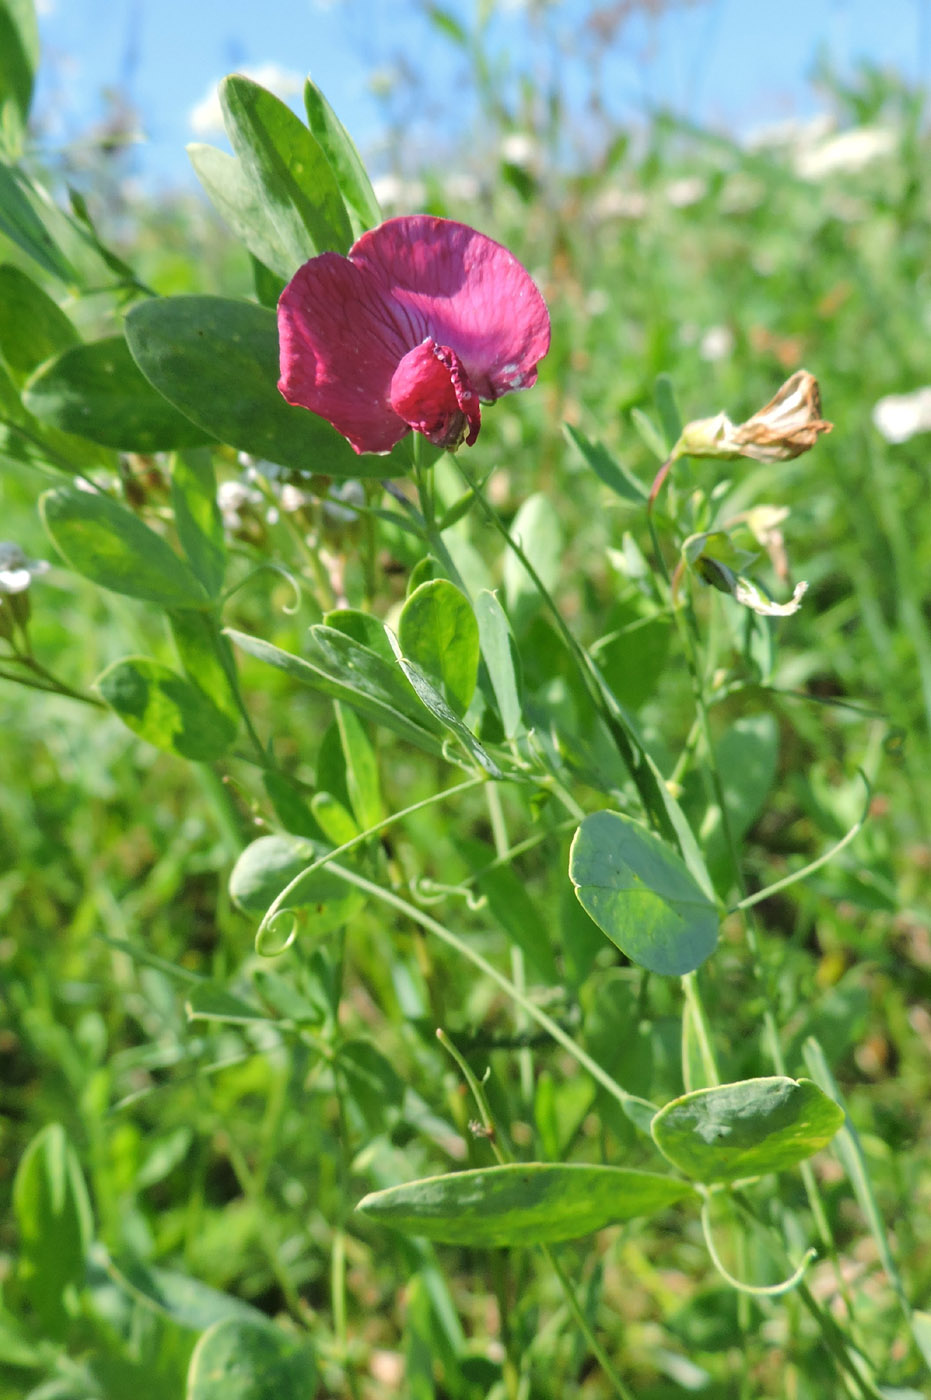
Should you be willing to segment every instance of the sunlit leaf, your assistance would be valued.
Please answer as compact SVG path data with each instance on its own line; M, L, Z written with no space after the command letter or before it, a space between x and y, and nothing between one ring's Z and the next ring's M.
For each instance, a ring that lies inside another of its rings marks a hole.
M618 1222L654 1214L695 1193L688 1183L669 1176L615 1167L604 1167L575 1164L521 1163L461 1172L423 1179L370 1194L359 1203L357 1210L393 1228L444 1243L485 1247L528 1245L573 1239Z
M728 1182L791 1168L826 1146L844 1122L844 1111L811 1081L776 1076L749 1080L695 1091L666 1104L653 1119L652 1134L662 1153L684 1174L705 1183Z
M570 854L570 876L581 904L603 931L630 959L648 970L667 975L681 975L698 967L715 949L719 924L716 907L697 885L680 857L666 843L635 821L617 812L602 811L586 816L576 832Z

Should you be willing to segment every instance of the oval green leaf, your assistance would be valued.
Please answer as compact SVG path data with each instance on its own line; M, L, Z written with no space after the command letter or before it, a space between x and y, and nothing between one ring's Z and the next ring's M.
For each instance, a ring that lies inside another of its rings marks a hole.
M155 747L193 761L212 762L223 756L235 739L237 726L198 686L157 660L141 656L124 658L112 664L97 679L96 686L103 698L129 729Z
M48 293L21 269L11 264L3 264L0 268L0 353L14 376L22 380L42 363L78 343L80 338L73 324Z
M83 1282L85 1262L93 1231L91 1204L78 1158L61 1124L50 1123L31 1141L21 1159L13 1183L13 1210L19 1234L18 1284L48 1334L59 1337L67 1327L66 1290Z
M283 275L290 277L305 260L328 249L344 254L352 243L352 231L336 178L319 142L285 103L258 84L236 73L221 82L219 92L228 137L254 192L266 210L291 260L291 267L283 269Z
M382 678L362 670L345 681L339 671L334 675L327 659L327 670L259 638L227 628L226 634L242 651L282 671L321 694L347 703L360 714L388 728L427 752L436 755L442 754L442 740L405 714L409 696L403 696L404 704L397 703L395 696L382 685ZM347 645L364 652L351 638L343 637ZM336 629L317 629L328 632Z
M650 1125L655 1143L672 1164L692 1178L705 1183L728 1182L791 1168L826 1146L844 1122L844 1111L810 1080L773 1076L694 1091L663 1106Z
M185 1400L270 1400L309 1400L316 1392L315 1362L309 1348L270 1323L233 1318L213 1324L201 1337L193 1352L188 1370Z
M366 170L353 141L318 87L308 78L305 83L304 98L309 127L325 154L335 176L355 233L359 233L381 222L380 208Z
M198 178L216 210L232 232L258 261L282 277L289 280L295 269L293 258L284 245L266 205L237 157L206 144L192 143L186 149Z
M608 1225L656 1213L694 1193L690 1184L669 1176L629 1169L572 1164L522 1163L466 1171L419 1180L369 1194L356 1206L359 1211L396 1229L443 1243L490 1247L551 1243L577 1238Z
M263 914L286 886L326 853L327 847L309 840L284 834L262 836L247 846L238 859L230 876L229 891L234 902L247 913ZM321 934L344 924L364 904L364 896L323 866L307 875L287 896L286 908L310 908L314 914L313 932Z
M519 677L519 660L507 616L495 593L483 589L477 596L475 610L479 631L481 654L488 673L505 736L509 739L515 737L521 727L522 717Z
M27 197L26 190L30 188L27 177L19 170L0 161L0 233L5 235L47 271L65 283L71 284L76 281L76 273L47 230Z
M24 404L38 419L61 430L80 435L108 447L143 453L200 445L210 441L211 434L196 427L189 418L178 412L145 378L134 361L124 338L118 336L71 348L37 370L28 381L23 392Z
M30 0L4 0L0 5L0 136L7 152L14 160L21 154L31 103L35 73L39 59L39 43L35 4Z
M571 847L569 873L582 906L599 927L632 961L650 971L665 975L682 975L700 966L715 948L718 930L717 908L695 882L681 859L659 838L628 817L612 811L600 811L585 818L576 833Z
M267 307L210 296L181 296L140 301L126 316L126 337L134 359L154 388L207 433L236 448L286 466L337 477L392 476L408 470L409 452L402 443L387 456L359 455L324 419L302 408L289 406L276 388L280 370L276 313Z
M48 534L66 561L79 573L111 591L169 607L196 607L206 604L206 593L196 576L163 539L139 520L133 513L102 493L63 488L46 493L40 500L40 509Z
M479 656L479 634L477 621L470 603L463 593L446 579L439 578L420 585L406 601L399 618L398 635L403 654L418 666L437 687L450 707L461 717L467 710L476 686Z

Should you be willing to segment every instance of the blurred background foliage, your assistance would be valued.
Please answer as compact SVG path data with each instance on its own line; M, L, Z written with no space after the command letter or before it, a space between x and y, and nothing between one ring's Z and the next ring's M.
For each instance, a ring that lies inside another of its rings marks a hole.
M415 66L384 98L397 158L378 186L387 213L424 209L471 223L510 246L541 283L553 315L553 346L536 389L487 414L475 459L506 519L536 490L553 506L555 590L576 633L589 644L637 618L637 595L616 559L643 524L587 470L562 425L580 426L647 482L657 466L632 419L634 409L655 417L655 379L669 375L683 418L750 415L799 364L816 374L833 431L810 456L774 465L734 463L730 475L790 512L784 526L792 576L811 582L802 611L782 626L772 693L760 692L756 714L773 713L780 741L744 846L750 879L762 885L835 842L859 815L858 765L876 773L869 822L857 843L810 881L764 904L762 922L792 1073L802 1072L801 1041L815 1030L849 1102L913 1298L931 1297L931 1111L931 863L928 429L913 405L874 414L879 401L931 384L931 145L924 93L868 66L842 82L824 60L815 76L824 116L747 139L699 129L661 110L635 129L616 129L605 115L597 57L603 45L624 42L625 4L595 10L576 37L592 79L581 108L562 87L560 5L527 6L536 65L509 74L474 26L432 6L437 34L460 51L478 114L442 159L404 153L404 128L423 81ZM338 998L325 961L295 945L286 986L251 953L255 920L231 906L226 879L260 812L252 779L183 764L138 742L113 718L0 681L0 1048L4 1113L0 1128L0 1272L15 1243L8 1210L13 1172L27 1142L49 1120L63 1122L90 1179L101 1240L112 1253L175 1267L272 1312L328 1315L333 1249L346 1272L349 1320L332 1319L335 1388L348 1355L367 1397L394 1394L420 1340L440 1354L445 1294L430 1250L346 1218L357 1174L374 1184L444 1163L481 1160L455 1076L429 1043L432 1024L509 1039L511 1019L495 994L410 930L397 934L373 911L354 924L340 1016L345 1038L378 1041L391 1065L311 1063L300 1039L186 1021L183 973L259 979L270 1006L298 998L308 1025L324 1026ZM737 1303L716 1285L694 1284L698 1235L658 1229L605 1237L582 1279L594 1311L615 1317L625 1368L640 1395L834 1395L798 1309L788 1306L793 1368L785 1369L786 1336L757 1343L750 1391L739 1389L728 1363ZM85 189L103 234L158 293L253 294L250 263L198 197L146 201L131 189L131 154L118 142L48 171ZM565 981L584 1008L587 1046L658 1096L680 1090L675 993L654 979L639 1032L636 982L614 965L614 951L591 942L559 863L528 855L519 871L536 906L556 920ZM500 1372L501 1327L536 1350L533 1394L606 1395L598 1374L582 1375L571 1328L546 1323L560 1303L552 1282L521 1262L504 1285L492 1256L442 1250L444 1271L475 1355L456 1394L485 1395ZM35 650L79 689L126 650L167 648L144 608L98 590L55 565L32 589ZM514 1140L551 1129L546 1149L630 1150L630 1125L552 1052L536 1086L537 1126L511 1122ZM326 758L327 710L272 671L246 662L244 676L256 724L308 781ZM616 664L646 730L661 745L682 729L689 682L660 632ZM707 990L726 1078L756 1072L748 1043L760 1013L741 956L725 935ZM400 870L447 881L470 870L467 839L491 840L479 802L453 828L426 814L392 839ZM351 601L388 616L415 561L402 536L379 538L374 577L363 578L354 531L334 526L325 546ZM819 1167L841 1240L858 1238L849 1281L894 1357L898 1319L874 1249L829 1160ZM270 578L236 597L228 621L294 650L321 610L310 588L292 617L288 585ZM4 461L1 533L38 558L51 555L35 510L39 478ZM383 743L383 782L390 811L429 793L439 779L426 760ZM250 504L240 531L243 550L287 554L293 522ZM459 552L476 577L501 583L501 550L481 523L463 522ZM366 1084L347 1123L333 1081L350 1071ZM105 297L74 309L88 330L108 328L115 308ZM158 1319L137 1355L172 1355L171 1323ZM513 1054L479 1043L497 1084L513 1079ZM549 628L537 618L523 653L549 666ZM21 1373L0 1368L0 1397L23 1394ZM130 1393L117 1371L97 1376L104 1395ZM499 944L462 906L479 948ZM146 1393L175 1395L170 1365ZM414 1271L432 1298L397 1288ZM143 941L148 956L134 960L118 945ZM747 702L717 715L723 734Z

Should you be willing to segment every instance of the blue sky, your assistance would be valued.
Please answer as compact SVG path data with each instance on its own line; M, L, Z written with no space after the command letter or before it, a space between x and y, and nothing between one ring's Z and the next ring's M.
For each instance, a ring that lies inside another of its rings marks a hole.
M103 89L122 87L140 113L145 140L134 152L136 170L148 186L193 184L184 148L190 139L218 140L213 132L192 127L192 115L225 72L264 66L295 83L306 72L321 86L366 155L387 163L385 110L373 93L373 85L406 66L421 76L423 97L409 108L407 134L440 145L466 129L470 111L461 98L464 56L430 24L418 0L155 0L39 0L43 63L36 107L51 146L77 138L104 114ZM892 67L914 82L931 79L931 6L924 0L706 0L693 6L677 7L658 20L635 19L601 55L604 91L619 122L631 120L652 106L666 105L693 119L742 131L783 117L811 115L821 105L809 82L816 52L825 51L843 75L861 58ZM500 0L487 47L493 58L521 69L540 60L527 27L526 7L517 0ZM550 6L553 26L576 39L599 6L592 0L564 0ZM573 65L569 88L582 99L592 51ZM443 0L449 11L467 20L477 9L476 0Z

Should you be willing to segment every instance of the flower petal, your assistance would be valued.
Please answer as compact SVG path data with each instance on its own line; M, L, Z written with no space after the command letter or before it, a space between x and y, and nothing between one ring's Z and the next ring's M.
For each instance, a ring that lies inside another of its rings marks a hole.
M537 379L537 364L549 350L550 324L545 302L528 273L507 249L468 226L452 221L420 215L394 218L361 236L348 255L356 266L370 273L397 309L397 318L409 327L412 346L428 336L456 352L478 397L491 402L512 390L531 386Z
M480 428L481 416L479 401L455 352L427 338L422 344L409 352L402 360L394 374L391 386L391 404L395 411L415 430L420 432L436 445L455 450L465 438L469 446L473 444Z
M390 401L391 380L400 360L422 334L410 342L382 285L368 270L329 251L303 264L283 292L277 307L281 361L280 392L289 403L307 408L328 420L360 452L387 453L409 430L408 424L393 411Z

